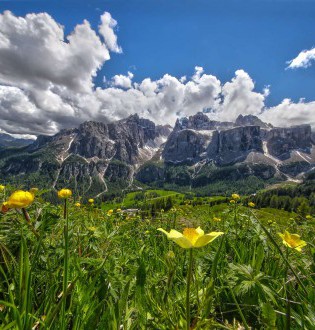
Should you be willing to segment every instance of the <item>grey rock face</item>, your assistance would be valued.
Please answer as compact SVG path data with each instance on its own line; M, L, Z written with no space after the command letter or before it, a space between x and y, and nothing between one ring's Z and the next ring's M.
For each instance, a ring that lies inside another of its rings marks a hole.
M295 149L299 149L304 151L309 152L312 145L312 134L310 125L300 125L287 128L274 128L270 130L267 134L267 146L270 154L282 160L290 158L290 151Z
M73 141L71 145L70 152L76 154L80 155L86 158L96 157L101 158L107 159L113 157L115 153L114 142L109 139L108 127L106 124L98 122L93 122L89 121L84 123L79 126L77 135Z
M242 161L245 159L249 152L253 151L262 152L262 142L260 136L260 126L246 126L244 127L238 127L222 131L215 131L213 135L212 140L207 149L207 155L208 159L216 160L214 161L220 165L224 165L231 164Z
M162 155L166 163L182 163L193 164L201 159L201 155L206 149L206 140L204 136L196 131L186 129L178 131L174 131L166 142Z
M131 164L137 163L139 154L139 149L144 147L148 141L152 141L161 136L168 136L171 129L167 126L157 126L149 120L140 118L138 115L132 115L126 119L107 124L105 123L89 121L80 125L78 129L66 130L60 132L54 136L50 137L44 136L39 136L35 142L27 148L31 152L36 151L42 148L50 147L61 152L78 155L88 159L95 157L106 160L115 159Z

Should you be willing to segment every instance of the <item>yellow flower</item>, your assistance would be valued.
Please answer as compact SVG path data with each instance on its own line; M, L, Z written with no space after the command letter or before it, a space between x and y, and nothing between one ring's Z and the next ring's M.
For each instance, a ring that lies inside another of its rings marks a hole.
M120 213L122 211L119 207L116 211L118 213Z
M107 213L108 216L112 215L113 211L111 208Z
M284 234L278 233L278 234L283 240L283 244L291 248L295 249L300 252L301 252L301 248L307 245L307 244L305 241L301 240L299 235L297 234L291 234L287 231L285 231Z
M19 190L12 193L7 202L6 202L2 204L7 208L24 208L30 205L34 200L34 194L31 193L31 192Z
M248 206L254 208L255 207L255 203L251 202L250 203L249 201Z
M92 198L87 201L91 204L95 203L94 202L94 198L93 200Z
M240 199L240 196L238 194L234 193L233 195L232 193L232 199L236 200Z
M4 185L0 185L0 191L2 191L6 188L5 187Z
M30 189L30 192L34 194L38 192L39 189L35 187L34 187Z
M221 218L214 217L213 220L213 221L220 222L221 220Z
M219 236L225 233L221 232L212 232L208 234L204 234L204 232L199 226L197 229L193 228L184 228L183 234L173 229L172 228L168 234L163 228L158 228L158 230L164 233L169 239L173 241L181 247L186 249L203 247L204 246L211 242Z
M72 195L72 191L69 189L60 189L62 190L58 191L58 197L61 198L65 199L71 196Z
M78 202L76 203L75 204L76 207L80 207L82 205Z
M312 216L308 214L307 216L306 214L306 219L312 219Z
M235 200L230 200L231 205L232 204L235 204Z

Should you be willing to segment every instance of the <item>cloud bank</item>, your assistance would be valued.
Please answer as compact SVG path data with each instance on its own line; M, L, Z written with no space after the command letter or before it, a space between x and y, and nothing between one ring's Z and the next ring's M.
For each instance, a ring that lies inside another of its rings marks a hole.
M217 77L205 73L202 67L196 66L192 75L178 78L167 74L157 80L147 78L140 82L133 82L134 76L132 72L116 75L107 81L105 87L94 86L94 78L105 62L110 60L110 52L122 53L122 49L118 44L115 30L117 23L107 11L101 16L98 30L93 30L87 20L76 26L70 35L65 36L64 27L59 24L47 13L29 14L24 17L18 17L6 10L0 17L0 130L13 134L54 134L63 128L74 127L86 120L110 121L124 118L131 114L137 113L160 124L173 124L177 118L194 114L198 111L205 111L212 119L232 121L240 114L254 114L275 125L288 126L301 123L310 123L315 128L315 102L306 103L302 101L295 103L287 99L275 107L266 108L265 101L269 94L269 86L260 92L255 90L255 83L245 70L237 70L231 81L223 83Z

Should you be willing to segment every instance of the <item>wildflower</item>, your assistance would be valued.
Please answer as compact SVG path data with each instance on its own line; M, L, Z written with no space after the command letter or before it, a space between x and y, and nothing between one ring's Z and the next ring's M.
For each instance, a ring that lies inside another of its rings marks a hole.
M148 230L144 232L146 233L144 234L148 234L147 235L151 232Z
M119 213L123 211L119 208L115 211L118 213Z
M308 216L307 214L305 218L308 219L312 219L312 216L308 214Z
M78 202L76 203L75 204L76 207L80 207L82 205Z
M231 205L232 204L235 204L235 200L230 200Z
M36 194L37 193L39 189L35 187L34 187L30 189L30 192L34 194Z
M213 220L213 221L218 222L222 221L221 220L221 218L214 217Z
M240 198L241 197L237 194L236 193L232 194L232 199L235 200L239 200Z
M113 212L113 210L111 208L107 213L108 216L111 216Z
M0 191L2 191L6 188L5 187L4 185L0 185Z
M307 244L305 241L301 240L299 235L297 234L291 234L287 231L285 231L284 234L278 233L278 234L283 240L283 244L291 248L295 249L300 252L301 252L301 248L307 245Z
M30 192L26 191L19 190L14 192L13 192L9 198L8 201L3 203L2 208L8 209L13 208L24 208L30 205L34 200L34 194Z
M255 203L251 202L250 203L249 201L248 206L254 208L255 207Z
M158 230L164 233L169 239L173 241L181 247L186 249L202 247L206 245L211 242L219 236L225 233L221 232L212 232L208 234L204 234L204 232L199 226L197 229L193 228L184 228L183 234L173 229L168 233L163 228L158 228Z
M88 230L94 232L98 229L97 228L93 226L89 227L87 227Z
M95 203L94 202L94 198L93 200L92 198L87 201L91 204Z
M72 191L69 189L60 189L62 190L58 191L58 197L64 199L65 199L71 196L72 195Z

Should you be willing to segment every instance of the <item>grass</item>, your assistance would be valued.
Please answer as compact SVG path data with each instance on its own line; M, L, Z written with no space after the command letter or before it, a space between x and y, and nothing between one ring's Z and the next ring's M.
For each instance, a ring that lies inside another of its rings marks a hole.
M167 212L157 212L154 217L115 211L117 204L108 204L103 208L87 205L76 207L71 199L68 200L68 218L63 216L63 204L53 205L37 197L34 202L27 210L37 237L27 224L20 210L10 210L0 216L0 319L1 329L197 329L314 329L315 319L315 274L314 218L303 219L297 214L268 208L259 210L247 207L240 201L234 204L226 203L209 206L210 199L203 199L206 204L196 205L197 198L182 203L184 195L175 192L155 190L152 198L164 198L170 195L174 196L174 206ZM223 231L223 235L204 247L193 249L193 259L190 259L190 250L183 249L157 230L160 226L168 231L172 228L182 232L183 228L199 226L206 232ZM277 233L285 230L298 234L308 243L301 252L286 247ZM129 193L125 200L124 206L132 207L137 193ZM107 211L109 206L115 209L110 216ZM190 289L187 296L187 279L190 279ZM186 276L191 269L192 277Z

